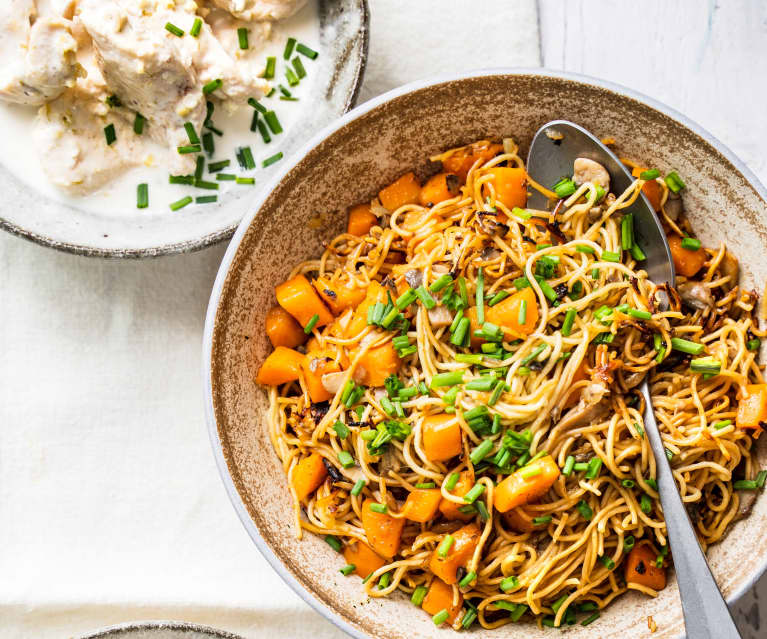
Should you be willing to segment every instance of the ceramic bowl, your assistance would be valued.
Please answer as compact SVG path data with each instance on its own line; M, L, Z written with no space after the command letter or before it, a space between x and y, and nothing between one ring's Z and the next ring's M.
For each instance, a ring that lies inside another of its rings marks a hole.
M4 206L0 207L0 228L40 244L73 253L108 258L139 258L194 251L231 237L241 219L252 210L251 205L268 176L278 170L278 164L258 171L256 189L228 191L218 204L204 207L188 207L175 212L148 215L134 208L119 211L105 210L97 214L78 209L45 196L21 182L0 164L0 189L5 195ZM309 137L354 106L362 81L367 55L369 14L366 0L317 0L320 25L320 55L312 66L313 81L311 94L304 99L312 103L312 109L305 109L281 140L279 148L286 157L302 146Z
M155 621L151 622L132 622L111 626L80 637L79 639L243 639L242 637L229 632L191 623L167 621Z
M640 159L649 166L678 170L690 187L684 192L686 212L706 245L726 242L741 260L742 284L760 292L767 278L767 236L764 187L730 151L700 127L661 104L626 89L589 78L545 72L513 70L447 76L402 87L362 105L320 133L284 166L238 229L222 263L210 301L204 339L204 376L209 432L218 466L232 501L253 541L283 578L310 604L353 636L402 639L418 636L450 636L451 630L435 628L430 618L402 596L368 601L358 577L347 578L338 573L343 561L323 540L310 534L297 542L293 528L291 502L285 477L266 430L267 396L254 382L256 370L271 349L264 331L264 312L275 303L273 290L297 262L321 255L322 245L345 227L347 206L370 199L383 186L410 169L424 165L431 154L481 138L513 136L521 145L524 158L533 133L548 120L563 118L579 123L601 136L614 136L621 155ZM630 592L605 610L598 623L568 629L568 637L650 637L647 618L652 615L659 628L652 638L678 637L684 627L674 578L655 600ZM761 541L767 522L767 498L760 497L750 517L735 524L725 542L710 548L711 569L729 600L744 592L766 568L767 546ZM511 624L498 631L475 631L471 636L512 638L551 637L551 630L540 631L532 624ZM761 466L767 464L767 450L759 451Z

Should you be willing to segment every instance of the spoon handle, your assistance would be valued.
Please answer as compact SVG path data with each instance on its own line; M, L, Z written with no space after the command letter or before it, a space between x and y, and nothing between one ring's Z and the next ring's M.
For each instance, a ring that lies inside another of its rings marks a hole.
M672 546L674 567L680 592L687 637L691 639L740 639L740 635L724 600L711 573L704 554L701 549L688 514L677 488L653 411L648 382L646 378L639 388L645 399L645 430L656 461L658 487L669 539Z

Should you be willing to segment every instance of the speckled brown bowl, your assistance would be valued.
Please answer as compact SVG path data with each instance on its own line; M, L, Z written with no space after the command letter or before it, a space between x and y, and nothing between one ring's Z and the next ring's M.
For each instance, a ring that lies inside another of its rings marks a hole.
M266 426L267 396L253 381L259 364L271 349L264 331L264 312L275 303L273 290L296 262L321 255L322 243L337 234L345 224L347 206L370 199L380 188L438 151L485 137L513 136L525 150L534 132L546 121L565 117L601 135L615 136L621 153L662 169L676 168L690 186L684 194L687 213L706 244L728 243L741 259L743 283L760 291L767 277L766 189L732 153L702 129L666 107L623 88L587 78L545 72L513 70L446 76L402 87L358 107L319 134L287 162L238 229L222 263L208 309L203 352L207 415L216 460L233 504L257 546L283 578L312 606L351 635L405 639L428 636L449 636L450 630L435 628L430 618L403 598L367 600L358 578L344 578L338 570L343 562L325 542L309 534L300 542L295 539L290 499L282 469L270 443ZM674 581L655 600L630 592L607 609L599 621L585 628L578 625L568 630L568 637L650 637L646 618L651 615L659 626L653 637L677 637L682 631L682 615ZM710 550L711 567L726 596L731 599L745 591L765 569L767 546L761 541L767 524L767 498L761 497L750 517L734 526L726 541ZM551 637L529 624L515 624L495 632L473 632L473 637ZM761 462L767 462L766 450L760 450Z

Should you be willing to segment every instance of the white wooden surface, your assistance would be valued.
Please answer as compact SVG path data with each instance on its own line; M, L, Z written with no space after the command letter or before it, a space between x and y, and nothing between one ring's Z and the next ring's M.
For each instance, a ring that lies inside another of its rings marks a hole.
M763 140L767 137L766 98L764 64L767 59L767 2L760 0L643 0L639 2L626 0L539 0L542 65L548 68L580 73L612 81L642 92L673 107L701 125L732 149L757 175L763 183L767 183L767 155L763 151ZM767 638L767 579L766 575L736 606L736 620L744 639Z

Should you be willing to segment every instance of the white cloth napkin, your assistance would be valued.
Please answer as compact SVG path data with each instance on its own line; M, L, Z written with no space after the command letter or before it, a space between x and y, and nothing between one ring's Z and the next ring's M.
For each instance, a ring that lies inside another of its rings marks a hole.
M225 247L219 246L197 254L137 262L105 262L58 253L4 234L0 238L0 556L0 637L39 639L69 637L108 625L136 620L175 619L211 625L252 637L343 637L342 633L303 603L266 564L240 524L215 469L204 423L200 367L201 337L208 295ZM537 66L540 62L535 0L484 0L481 12L469 0L371 0L371 44L363 100L408 81L439 72L494 66Z

